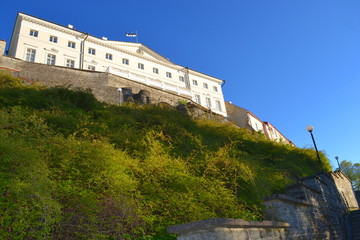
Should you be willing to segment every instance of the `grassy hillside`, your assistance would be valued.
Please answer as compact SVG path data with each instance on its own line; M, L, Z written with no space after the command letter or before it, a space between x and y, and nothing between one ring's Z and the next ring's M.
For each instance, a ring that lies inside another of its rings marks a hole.
M262 220L261 199L275 192L281 192L286 185L293 183L298 178L331 169L328 160L323 156L323 162L318 162L315 151L273 143L258 134L226 124L205 120L194 120L186 115L171 109L130 104L121 107L99 103L90 92L78 90L73 91L63 88L47 88L35 85L26 86L16 79L1 72L0 80L0 239L176 239L165 232L166 226L215 217L231 217L249 220Z

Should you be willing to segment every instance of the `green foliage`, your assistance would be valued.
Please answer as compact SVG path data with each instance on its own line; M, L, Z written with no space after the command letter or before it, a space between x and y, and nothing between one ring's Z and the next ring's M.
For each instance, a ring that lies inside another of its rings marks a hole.
M248 220L262 220L261 199L273 193L283 191L285 186L292 183L297 179L317 172L330 170L329 164L324 155L319 163L314 151L271 142L259 134L225 124L207 120L193 120L188 116L173 109L124 103L121 107L99 103L89 91L21 85L21 81L4 74L0 74L0 86L0 160L0 239L175 239L175 236L166 233L166 226L216 217L230 217Z

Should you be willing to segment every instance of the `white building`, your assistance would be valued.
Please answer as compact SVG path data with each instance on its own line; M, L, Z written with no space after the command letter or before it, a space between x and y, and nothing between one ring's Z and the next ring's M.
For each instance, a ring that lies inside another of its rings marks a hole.
M228 119L236 125L240 127L246 128L252 131L259 132L263 134L268 139L275 142L280 142L285 144L289 144L295 146L292 142L288 139L278 130L277 130L275 126L268 122L264 122L250 111L235 105L230 102L225 102L226 107L228 115Z
M295 146L292 142L288 139L278 130L277 130L275 126L268 122L263 122L263 128L265 136L269 139L276 142L288 143L289 144Z
M104 37L98 38L82 32L75 30L72 25L64 26L22 13L18 13L10 44L8 55L22 60L45 64L75 68L112 73L129 79L138 82L186 97L208 109L223 116L227 116L222 89L223 80L216 78L176 64L140 43L136 43L116 41L111 41Z

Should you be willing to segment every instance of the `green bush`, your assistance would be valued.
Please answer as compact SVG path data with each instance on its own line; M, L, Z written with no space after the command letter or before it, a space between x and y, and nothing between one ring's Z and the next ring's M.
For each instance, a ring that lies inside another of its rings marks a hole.
M267 141L261 134L210 120L194 120L182 113L172 109L153 106L130 104L118 106L99 103L89 91L71 90L64 88L47 88L36 85L25 86L17 79L3 73L0 76L0 222L0 239L175 239L175 236L166 233L167 226L216 217L229 217L256 220L262 220L262 199L270 194L283 191L286 185L294 183L296 179L322 171L331 170L325 155L319 163L315 151Z

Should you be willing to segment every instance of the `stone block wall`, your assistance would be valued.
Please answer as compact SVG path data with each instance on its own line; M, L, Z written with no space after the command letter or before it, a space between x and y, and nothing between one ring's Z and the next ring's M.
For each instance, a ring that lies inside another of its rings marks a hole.
M224 218L215 218L196 222L173 226L168 228L168 233L173 233L178 235L178 240L285 240L285 229L289 227L289 224L280 222L267 221L259 222L251 222L240 219Z
M334 172L330 173L321 173L314 176L307 177L299 180L299 183L288 187L286 193L273 195L264 201L266 208L265 213L268 219L287 222L291 225L287 233L287 239L317 240L330 240L347 239L347 225L345 219L350 208L358 209L354 192L352 189L350 180L341 172Z

